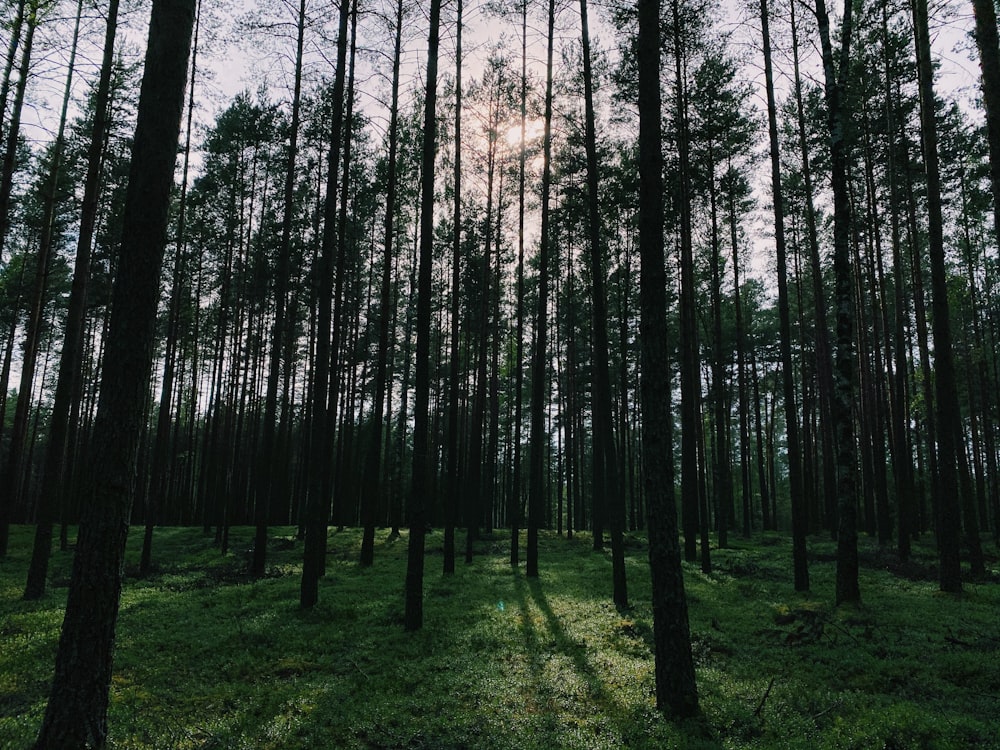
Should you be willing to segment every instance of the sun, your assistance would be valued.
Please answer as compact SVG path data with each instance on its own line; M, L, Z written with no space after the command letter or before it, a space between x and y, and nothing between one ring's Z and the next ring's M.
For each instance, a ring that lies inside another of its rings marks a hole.
M544 135L544 120L540 118L527 120L525 124L525 143L528 144ZM521 140L521 125L519 119L516 123L507 129L505 137L506 144L511 148L519 147Z

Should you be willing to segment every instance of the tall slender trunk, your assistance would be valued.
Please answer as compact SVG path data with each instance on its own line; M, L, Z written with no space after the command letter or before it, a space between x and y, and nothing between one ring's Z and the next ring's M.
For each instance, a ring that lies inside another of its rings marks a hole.
M746 334L741 297L739 255L736 208L736 194L734 189L729 191L729 202L730 240L732 256L734 292L733 305L735 309L735 326L739 423L742 510L743 534L744 538L750 538L753 524L750 431L750 424L746 353Z
M330 425L332 393L331 362L333 327L332 322L334 259L337 241L337 191L343 141L344 105L350 7L350 0L340 0L336 74L332 93L333 105L321 247L317 260L318 300L315 362L312 374L310 430L310 472L305 521L305 541L300 596L300 603L303 608L313 607L318 600L318 583L325 566L327 529L331 483L330 466L332 455Z
M351 474L344 470L343 457L350 450L353 431L348 419L351 412L351 382L353 368L348 368L343 364L351 348L350 331L350 315L345 318L346 298L354 281L356 263L353 257L348 258L348 208L350 201L352 147L354 140L354 123L357 11L357 0L351 0L350 17L348 65L339 188L340 196L337 217L336 261L334 274L333 305L330 350L330 373L326 428L334 447L332 465L328 472L329 490L324 501L327 515L339 526L343 525L343 510L348 505L351 494ZM326 554L321 557L321 577L326 571ZM341 427L338 431L338 419Z
M605 285L605 262L600 219L599 172L596 143L596 131L587 0L580 0L581 27L585 104L585 141L587 164L589 251L592 311L594 380L592 390L592 406L594 422L593 455L595 479L594 492L611 531L613 576L613 600L620 610L628 607L627 585L624 556L624 497L620 481L612 412L610 377L610 359L607 328L608 309Z
M168 494L169 474L167 466L172 418L170 408L173 396L184 279L185 254L186 212L196 69L197 63L198 39L201 3L197 1L191 56L191 66L188 93L186 132L175 246L172 286L168 314L166 350L159 403L157 413L150 478L150 494L147 501L144 535L139 570L140 577L148 575L151 568L151 551L154 525L159 521L159 517Z
M30 293L25 338L22 350L20 383L6 462L3 473L7 496L7 508L16 507L21 501L24 485L24 470L27 445L29 413L33 394L36 368L43 328L47 327L44 319L50 266L53 250L59 184L65 147L65 128L72 87L83 5L81 0L78 4L56 137L51 150L51 160L44 183L42 199L43 203L41 234L35 262L34 277ZM4 542L0 555L6 552Z
M13 177L17 167L17 156L20 125L27 83L29 77L35 31L40 21L38 17L40 0L29 0L26 8L27 18L27 26L22 48L17 84L8 127L3 160L0 166L0 262L4 258L3 253L11 222L11 196L13 185ZM0 537L0 556L6 553L6 540Z
M280 244L275 265L274 297L275 311L271 329L263 423L263 434L260 451L259 467L262 473L262 481L256 489L255 534L251 571L253 578L261 578L265 573L268 524L275 515L287 467L286 456L279 447L279 418L284 422L286 416L278 414L279 385L282 380L282 356L292 335L287 322L289 317L288 300L291 272L291 241L295 202L295 184L300 122L302 70L306 12L306 0L300 0L297 17L296 51L294 69L290 125L285 167Z
M802 472L799 416L796 401L791 349L791 333L784 219L783 193L781 184L779 143L771 59L767 1L761 0L761 13L767 100L769 140L771 164L771 183L778 281L780 349L782 365L782 387L786 426L790 499L792 516L794 582L796 591L809 590L809 577L806 544L807 522Z
M461 489L459 453L460 328L461 290L462 154L462 62L463 0L457 0L456 39L456 60L454 146L454 184L453 213L450 341L447 472L449 483L446 489L445 506L444 553L443 570L447 575L455 572L455 520ZM516 554L516 539L512 544L512 554Z
M379 295L378 330L378 341L370 444L365 457L362 504L362 515L364 530L360 560L360 565L369 566L374 562L374 535L377 516L378 499L381 493L382 443L388 366L391 280L393 262L397 182L398 120L398 97L402 31L404 12L402 0L397 0L390 113L388 162L381 279Z
M94 106L94 119L87 155L87 170L84 185L82 213L78 236L75 262L56 389L54 396L33 550L24 595L29 600L41 598L45 590L55 516L66 486L65 479L69 462L67 453L71 450L71 415L82 393L78 383L82 380L83 340L92 245L97 215L102 163L106 137L115 41L117 29L118 0L110 0L102 64Z
M414 413L412 484L408 509L410 532L405 589L404 629L411 631L421 629L423 622L423 581L426 509L430 501L431 471L428 446L430 436L428 432L430 384L430 337L433 251L435 162L437 142L436 103L441 0L431 0L425 97L424 127L422 143L422 166L419 261L417 293L417 341L415 362Z
M686 560L693 561L697 558L697 538L699 527L698 403L700 392L692 230L691 224L690 159L687 132L686 87L682 72L682 56L683 34L678 0L672 0L671 6L675 101L674 121L677 141L678 163L678 209L680 216L679 242L680 246L680 280L681 416L681 494L682 520ZM701 518L701 524L707 524L707 519Z
M484 426L487 394L488 352L490 338L493 279L492 266L494 225L493 220L495 185L497 174L497 158L498 138L496 127L499 116L500 81L496 81L488 107L488 126L490 130L487 147L485 236L483 243L482 263L478 304L479 326L476 359L475 393L473 401L470 454L469 486L465 511L467 528L465 562L471 564L473 557L473 544L478 538L483 516L484 499L487 494L484 466L495 459L484 450Z
M975 19L975 38L980 57L983 91L987 128L987 137L990 159L990 183L993 200L993 223L995 242L1000 236L1000 45L997 23L995 0L972 0Z
M6 114L12 76L17 51L20 41L26 8L29 0L17 0L14 15L9 28L10 37L4 67L3 78L0 82L0 130L2 130L3 120Z
M538 259L539 265L539 285L534 344L532 353L530 419L531 426L526 564L526 576L538 578L538 531L543 523L544 485L544 457L547 452L547 439L544 428L544 409L547 362L548 306L550 250L550 216L552 131L555 18L555 0L549 0L548 9L546 87L544 113L543 160L540 244Z
M511 533L510 564L516 567L519 563L519 542L521 520L522 468L521 456L523 415L524 335L524 238L526 171L527 86L527 14L528 0L521 0L521 35L520 130L518 175L518 242L516 320L514 406L514 433L513 462L508 517Z
M813 311L815 318L815 364L817 377L820 415L819 427L822 453L823 489L823 503L826 527L832 535L836 536L837 512L836 462L836 439L832 419L834 386L828 314L813 196L812 164L809 157L802 85L799 64L799 45L794 2L789 5L791 24L795 97L797 114L797 133L802 165L806 226L813 293Z
M932 295L932 323L934 342L934 381L937 406L939 493L938 498L940 582L941 591L958 592L962 590L959 547L962 528L961 499L954 496L959 484L959 451L964 451L961 423L962 413L957 394L944 245L942 204L937 129L934 111L935 96L926 0L912 0L920 97L921 130L927 187L928 237ZM965 515L965 531L975 567L978 547L978 526L974 513Z
M732 466L730 446L729 408L727 402L728 391L725 373L726 368L723 350L721 251L718 211L718 186L713 166L709 188L709 197L711 221L711 242L709 265L711 280L712 350L711 372L712 382L711 396L713 411L714 433L714 455L712 463L714 499L717 517L716 522L719 548L728 548L728 533L732 519L731 512L733 495ZM714 144L709 144L709 164L715 164Z
M194 14L194 0L155 0L151 11L150 34L140 95L127 194L125 199L119 269L114 283L112 319L109 328L98 411L90 444L89 476L81 488L83 511L51 693L35 748L104 747L107 736L107 718L117 615L122 582L123 558L133 491L138 446L145 416L154 346L156 309L182 110Z
M856 513L857 494L856 485L857 461L852 410L856 383L854 344L854 288L850 259L851 210L847 169L846 130L847 116L845 99L852 28L853 0L846 3L842 22L839 66L835 67L829 20L824 0L816 0L816 10L823 60L831 162L831 178L834 197L834 263L837 334L836 372L833 417L837 437L838 541L836 603L859 601Z
M889 77L888 14L883 5L882 14L882 31L885 38L884 47L886 119L886 131L889 139L886 170L890 189L890 221L893 275L893 349L892 432L894 446L893 469L897 501L898 541L898 555L903 562L910 558L913 525L915 484L914 480L912 444L910 440L908 402L906 397L908 368L905 328L907 317L906 290L899 213L900 198L897 179L897 127L893 113L895 104Z
M650 567L652 575L656 701L658 709L679 719L699 713L675 510L673 461L664 461L672 441L670 424L666 305L666 281L663 240L664 219L661 137L660 52L660 9L658 0L638 0L639 36L637 47L639 82L639 164L640 298L641 384L644 482L646 491Z
M769 480L769 473L767 469L765 436L766 428L766 403L764 416L761 411L760 378L757 367L756 347L751 347L750 354L751 380L753 391L757 478L761 499L762 527L766 530L777 530L777 519L771 512L771 494L770 489L773 485Z

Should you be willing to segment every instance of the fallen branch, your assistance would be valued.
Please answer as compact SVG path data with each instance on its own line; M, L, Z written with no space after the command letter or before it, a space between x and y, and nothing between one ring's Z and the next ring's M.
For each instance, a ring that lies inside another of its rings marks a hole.
M812 718L814 722L821 717L837 708L842 704L842 700L838 699L835 702L825 709L816 714Z
M755 717L760 718L761 713L775 682L775 677L772 676L768 685L758 705L753 714Z

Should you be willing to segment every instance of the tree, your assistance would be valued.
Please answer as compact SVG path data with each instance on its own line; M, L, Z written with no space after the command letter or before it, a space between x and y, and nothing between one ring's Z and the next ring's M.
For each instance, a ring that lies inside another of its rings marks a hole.
M859 601L857 536L856 525L856 453L852 407L855 388L854 331L854 288L849 255L851 224L851 206L847 170L848 149L846 140L848 121L846 97L852 32L853 0L846 3L841 28L841 43L839 61L835 62L830 32L830 23L824 0L816 0L816 12L823 60L831 168L831 180L834 197L834 263L837 348L835 364L835 386L832 417L834 422L837 450L838 542L836 600L838 604Z
M451 284L451 315L449 381L447 472L449 484L446 489L443 570L445 574L455 573L455 518L458 508L460 494L459 443L460 330L462 230L462 69L463 1L458 0L456 12L456 68L455 89L453 218Z
M640 285L642 374L641 381L644 485L646 494L649 549L653 596L656 695L657 708L678 718L696 715L699 709L678 540L674 491L674 470L671 462L661 460L672 440L667 394L669 390L665 288L666 284L663 244L663 190L661 137L660 78L660 0L638 0L638 38L639 174Z
M154 0L124 214L124 225L98 410L90 445L89 477L83 486L83 511L66 610L57 654L53 686L35 748L104 747L107 736L107 713L117 616L122 582L122 562L135 483L137 450L149 388L160 272L165 245L170 193L177 150L194 15L194 0Z
M169 303L162 382L152 449L150 485L147 495L144 537L139 569L140 576L147 576L151 570L153 532L168 498L169 484L168 456L172 421L171 407L174 395L174 383L177 373L180 325L185 269L185 233L190 166L191 141L201 5L198 1L192 47L182 172L177 223L173 276Z
M350 9L350 0L340 0L336 72L332 95L333 106L324 209L322 245L315 270L318 286L317 303L318 307L315 356L311 385L310 448L310 476L305 517L305 539L300 600L302 608L314 607L318 599L318 582L325 568L327 526L331 488L332 427L336 424L332 411L336 409L335 396L330 396L337 373L331 373L331 360L336 354L332 341L336 327L332 318L335 293L333 287L334 253L337 243L337 189L343 143L344 103Z
M544 457L547 452L544 418L544 407L547 361L548 309L550 246L552 124L553 106L553 66L555 27L555 0L549 0L548 11L546 81L543 133L543 163L541 207L541 221L538 260L538 295L531 368L529 485L526 553L526 576L538 577L538 532L543 523L544 481Z
M417 341L415 361L415 392L412 483L408 508L410 531L405 588L404 629L411 631L421 629L423 622L423 581L426 508L430 499L429 426L430 368L430 344L434 211L435 162L437 145L436 101L437 97L437 73L440 30L441 0L431 0L424 112L420 220L420 238L417 295Z
M960 592L962 588L959 548L961 525L960 506L954 492L958 486L958 453L965 450L961 440L961 408L958 400L945 257L937 127L934 110L934 88L926 0L912 0L920 92L920 117L927 186L928 252L930 260L934 349L934 378L938 428L938 464L940 493L937 500L938 514L939 584L943 592ZM975 534L978 546L978 528L968 531L970 537Z
M23 486L23 464L25 456L30 403L32 399L33 385L44 323L45 300L50 268L55 249L55 213L60 196L58 192L66 147L65 134L68 108L71 95L83 4L78 3L57 133L53 143L42 190L43 210L41 232L35 264L35 277L29 300L29 313L23 350L20 384L7 460L4 470L5 481L10 493L10 502L16 505L20 502Z
M108 110L117 30L118 0L110 0L108 11L102 65L93 110L93 121L87 155L87 169L84 186L82 214L78 236L74 272L52 413L31 563L23 597L29 600L41 598L45 590L56 508L64 493L68 454L72 447L68 439L71 413L82 374L83 340L86 305L95 224L97 219L101 164L108 124Z
M525 205L526 189L527 89L528 85L527 66L527 0L521 0L521 44L520 109L520 127L518 173L518 240L516 305L514 409L512 473L509 499L508 520L510 527L510 564L516 567L519 563L520 528L521 524L522 462L521 456L523 415L524 337L524 314L525 310L524 289Z
M291 338L288 322L289 292L291 276L293 213L295 202L295 180L299 148L299 134L301 115L303 53L305 37L306 13L306 0L300 0L296 20L296 50L294 62L293 87L282 204L281 237L275 268L274 298L275 310L271 333L271 345L268 358L268 369L260 463L263 473L263 486L258 489L255 513L256 528L251 573L256 578L263 577L266 559L267 528L277 506L282 485L280 478L285 467L278 444L278 420L279 382L282 378L281 358L288 346L287 340ZM283 408L281 418L285 417Z
M379 290L378 343L370 444L365 458L362 514L364 526L364 533L360 561L361 565L372 565L374 552L374 535L378 501L382 485L380 480L385 399L388 371L391 278L393 255L393 239L395 232L397 182L398 118L399 80L404 9L402 0L397 0L393 51L390 115L388 138L387 177L383 245L382 272Z
M586 0L580 0L581 29L585 101L585 132L587 164L589 257L591 278L594 380L592 392L594 427L594 449L595 499L606 511L612 538L613 584L613 599L618 609L627 609L628 602L624 555L624 494L621 489L613 428L608 333L608 310L605 286L605 265L601 226L598 165L589 26Z
M21 59L11 114L8 121L4 155L0 169L0 259L3 259L3 251L10 227L11 199L14 173L17 168L18 142L22 114L27 84L30 74L35 34L44 13L48 8L41 0L27 0L27 5L19 6L15 27L18 37L21 24L26 20L27 26L22 44ZM0 531L0 556L6 555L6 525ZM10 51L12 61L16 46L13 39ZM9 80L9 73L4 79Z
M980 57L984 102L990 158L990 182L993 199L993 223L995 235L1000 238L1000 40L998 34L995 2L988 0L972 0L975 18L975 38Z
M780 170L780 156L771 64L767 0L761 0L760 8L765 62L765 81L768 105L768 125L771 166L771 183L778 281L778 298L783 394L787 439L788 465L793 524L793 560L796 591L809 590L809 579L806 546L806 526L804 488L802 483L798 409L796 402L791 350L791 333L784 220L784 209Z

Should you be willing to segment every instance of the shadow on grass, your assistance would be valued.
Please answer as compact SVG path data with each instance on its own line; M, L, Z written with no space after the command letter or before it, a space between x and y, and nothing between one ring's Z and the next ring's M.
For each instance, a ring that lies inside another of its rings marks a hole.
M585 690L585 702L586 716L603 716L610 734L625 747L662 747L664 731L681 735L685 747L696 747L700 750L716 750L722 747L703 717L672 725L653 708L652 702L635 704L625 700L591 657L588 644L571 636L550 603L541 581L536 578L525 578L518 571L514 576L514 586L521 613L521 629L529 659L530 676L534 694L541 696L554 694L556 686L546 683L543 676L548 659L561 654ZM531 604L540 612L549 638L543 643L531 614ZM638 639L651 643L652 633L648 626L629 623L628 628L635 628ZM552 728L558 730L557 706L542 706L541 710L546 711Z

